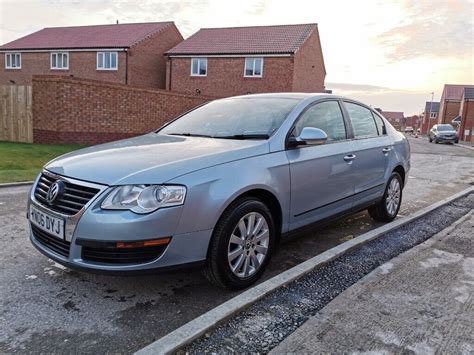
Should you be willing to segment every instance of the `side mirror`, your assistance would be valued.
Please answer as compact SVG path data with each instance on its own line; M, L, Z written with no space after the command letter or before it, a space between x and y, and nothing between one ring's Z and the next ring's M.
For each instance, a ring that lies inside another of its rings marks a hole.
M289 139L290 146L309 145L320 145L325 144L328 138L326 132L318 128L310 127L304 127L301 132L299 136L295 138L293 137Z

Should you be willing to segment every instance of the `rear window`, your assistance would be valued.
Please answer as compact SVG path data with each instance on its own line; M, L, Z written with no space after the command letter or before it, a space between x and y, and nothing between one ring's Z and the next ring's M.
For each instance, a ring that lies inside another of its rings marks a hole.
M345 106L349 114L350 119L353 127L354 133L355 138L371 137L378 136L378 131L372 112L368 109L360 105L348 102L344 102Z

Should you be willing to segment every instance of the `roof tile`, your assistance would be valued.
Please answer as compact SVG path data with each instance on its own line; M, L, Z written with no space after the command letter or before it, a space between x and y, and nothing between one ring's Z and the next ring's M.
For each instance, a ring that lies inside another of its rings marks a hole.
M165 54L172 55L209 55L232 54L272 54L295 53L308 37L313 30L317 28L317 24L300 24L296 25L261 26L247 27L219 28L208 28L202 29L170 50Z
M129 47L152 34L160 31L174 23L172 22L158 22L154 23L142 23L120 24L70 27L60 27L46 28L8 43L0 47L1 50L8 49L14 50L27 49L62 49L97 48L118 48Z

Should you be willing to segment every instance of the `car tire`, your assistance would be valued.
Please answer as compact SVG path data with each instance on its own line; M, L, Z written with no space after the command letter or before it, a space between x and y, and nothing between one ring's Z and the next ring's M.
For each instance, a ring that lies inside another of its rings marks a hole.
M437 138L436 137L434 138L435 144L436 144L440 143L439 142Z
M395 219L399 211L401 205L402 199L403 182L400 175L394 171L390 177L387 183L382 200L374 206L369 207L368 211L370 216L376 221L385 222L390 222Z
M454 143L457 144L459 143L459 140L455 140Z
M263 274L272 254L276 238L276 232L273 217L268 207L259 199L252 197L246 197L236 201L229 206L219 220L214 230L212 239L209 248L204 272L207 279L217 286L236 290L248 287L255 283ZM260 222L262 226L258 230Z

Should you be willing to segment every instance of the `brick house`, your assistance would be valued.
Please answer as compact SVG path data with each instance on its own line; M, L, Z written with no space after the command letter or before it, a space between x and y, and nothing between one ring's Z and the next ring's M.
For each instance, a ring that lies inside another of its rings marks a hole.
M143 23L68 27L46 28L39 31L0 46L0 85L31 85L32 75L52 75L57 74L89 79L119 83L142 87L165 88L166 76L166 62L163 53L183 40L182 36L173 22L159 22L157 23Z
M443 90L440 102L440 108L438 118L438 123L451 123L453 119L458 116L461 108L461 103L464 91L464 88L468 87L470 88L474 88L474 85L457 85L445 84Z
M425 108L423 113L423 117L421 131L423 133L427 133L432 127L434 125L437 123L438 119L440 104L440 102L427 101L425 104Z
M323 92L326 73L317 24L221 28L210 28L202 29L167 52L167 89L173 91L222 97L249 93L272 92Z
M401 129L405 127L405 121L404 114L403 112L383 111L380 113L398 130L403 130Z
M474 87L465 87L463 93L459 115L461 118L461 123L460 127L459 132L460 139L466 141L470 142L474 142Z

